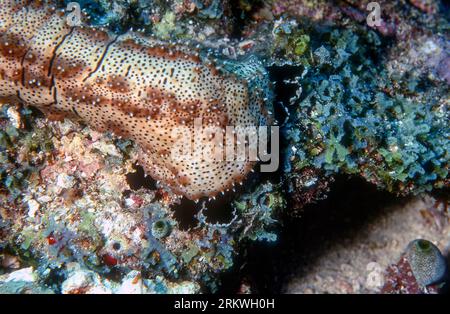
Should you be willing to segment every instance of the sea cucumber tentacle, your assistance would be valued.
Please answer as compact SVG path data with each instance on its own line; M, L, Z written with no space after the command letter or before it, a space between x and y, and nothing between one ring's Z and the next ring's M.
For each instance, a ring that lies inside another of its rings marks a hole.
M231 71L218 71L215 66L197 51L146 38L136 34L112 35L103 30L84 26L69 27L62 13L44 6L38 1L26 6L27 1L0 0L0 99L12 100L37 107L53 119L69 117L80 120L98 131L107 131L132 139L138 144L140 151L139 161L149 175L167 185L175 192L191 199L215 195L242 181L255 163L247 159L242 161L204 160L201 151L196 151L188 160L173 160L170 153L178 139L172 136L174 129L184 127L194 132L194 119L199 118L203 121L202 128L213 126L225 131L226 126L256 126L267 123L265 86L249 88L246 78L253 79L264 76L254 58L249 61L247 70L241 65L228 66L239 70L240 75L236 75ZM212 143L211 138L204 136L198 139L203 147ZM189 139L184 145L193 145L193 139Z

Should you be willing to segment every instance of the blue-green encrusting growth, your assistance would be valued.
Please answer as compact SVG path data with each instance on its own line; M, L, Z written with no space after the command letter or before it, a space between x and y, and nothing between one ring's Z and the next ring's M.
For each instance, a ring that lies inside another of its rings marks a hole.
M445 257L441 253L440 251L434 244L427 240L421 239L416 239L409 243L407 250L407 258L417 282L423 286L429 285L442 282L447 274L447 266Z
M450 146L449 113L445 100L448 93L445 88L437 88L428 82L422 82L424 91L421 95L412 97L407 89L401 89L396 85L405 83L393 81L383 65L382 56L378 54L382 49L380 40L375 33L361 33L356 29L348 29L320 33L316 36L311 36L318 41L311 44L311 50L301 61L303 69L298 79L301 86L291 106L295 111L286 129L287 136L293 144L289 149L290 154L294 153L289 166L294 165L296 170L311 167L323 170L328 174L339 173L358 175L384 189L401 194L422 192L444 187L448 182L449 150Z

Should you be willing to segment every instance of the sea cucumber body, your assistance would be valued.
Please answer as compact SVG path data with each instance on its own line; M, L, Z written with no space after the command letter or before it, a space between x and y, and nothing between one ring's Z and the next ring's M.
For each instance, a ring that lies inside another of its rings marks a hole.
M204 126L217 126L225 130L226 125L243 126L256 126L261 124L264 101L262 97L251 95L246 81L232 74L219 72L212 63L185 47L178 47L131 33L122 35L112 35L105 31L88 27L69 26L63 13L43 5L38 1L20 1L0 0L0 99L4 102L18 102L36 107L53 119L70 118L80 120L98 131L107 131L134 140L141 149L139 161L149 175L167 185L176 193L195 199L205 196L211 197L241 181L251 169L254 163L250 161L205 161L197 151L189 160L174 160L171 156L171 150L178 139L173 137L173 129L183 127L193 130L195 118L201 118ZM206 136L200 139L206 146L211 140ZM256 70L252 75L260 76L265 74Z

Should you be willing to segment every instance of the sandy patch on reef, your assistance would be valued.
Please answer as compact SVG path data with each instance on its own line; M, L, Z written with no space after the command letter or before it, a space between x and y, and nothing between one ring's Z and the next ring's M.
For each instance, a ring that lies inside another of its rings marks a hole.
M338 239L329 239L323 242L321 255L310 259L306 258L302 259L304 263L298 266L297 270L286 281L283 288L284 293L377 293L384 282L384 272L388 265L396 263L409 242L417 238L428 239L438 246L444 254L449 254L450 246L450 220L443 203L438 202L430 196L413 198L404 204L394 204L381 209L380 213L363 228L359 228L353 232L343 235ZM311 251L312 255L317 253Z

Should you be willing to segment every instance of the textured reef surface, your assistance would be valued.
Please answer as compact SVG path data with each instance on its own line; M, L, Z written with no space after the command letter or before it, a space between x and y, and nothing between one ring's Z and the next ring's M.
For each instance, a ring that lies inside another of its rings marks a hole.
M367 24L367 1L253 0L136 0L20 1L0 0L0 276L0 293L195 293L220 291L222 276L241 267L249 244L259 242L276 246L283 223L300 220L305 206L325 199L337 177L359 178L398 197L448 192L450 72L448 7L442 1L379 1L382 21L373 27ZM173 163L166 154L171 142L166 136L175 124L189 124L199 115L223 127L229 122L280 126L280 167L276 173L252 172L253 162L206 164L198 157L182 165ZM413 271L417 278L407 292L417 292L442 274L445 263L439 250L431 243L421 239L409 246L406 253L398 251L398 264L385 271L391 282L370 292L394 293L404 278L398 274ZM423 251L432 251L433 279L415 258ZM66 25L79 11L83 27ZM29 15L40 23L13 23ZM240 292L252 291L243 278ZM448 207L440 215L448 222ZM13 2L14 10L6 9Z

